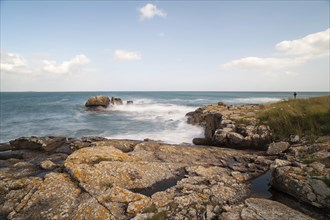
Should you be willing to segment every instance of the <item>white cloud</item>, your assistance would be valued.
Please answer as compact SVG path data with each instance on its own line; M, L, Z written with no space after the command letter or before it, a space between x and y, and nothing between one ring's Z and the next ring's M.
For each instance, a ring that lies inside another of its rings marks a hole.
M80 54L71 59L72 60L62 62L61 64L57 64L57 62L56 61L52 61L44 60L42 69L47 72L51 73L60 74L68 74L72 73L76 70L77 71L78 70L80 65L86 64L90 62L90 60L87 56L83 54Z
M141 55L138 51L130 51L119 49L114 52L114 59L119 60L141 60L142 56Z
M167 14L160 9L157 8L157 6L149 3L143 7L138 9L138 10L140 13L140 19L142 20L146 19L150 19L156 16L162 17L166 17Z
M304 37L300 39L289 41L283 41L275 45L276 50L282 52L276 57L260 58L262 57L247 57L231 61L222 65L223 69L234 69L255 70L268 71L281 70L289 68L301 66L307 62L321 57L329 56L329 47L330 41L329 37L330 33L330 29L320 32L311 34Z
M22 56L16 53L5 53L1 51L0 53L1 57L0 68L1 66L1 72L6 73L6 72L11 73L16 73L20 74L21 73L23 74L32 72L32 69L28 67L26 59Z
M89 63L90 59L86 55L82 54L76 56L70 60L58 64L56 61L52 61L46 60L41 61L39 60L35 66L31 65L24 57L19 54L15 53L5 53L1 51L1 73L20 74L28 74L32 75L40 74L44 72L55 74L71 74L76 73L81 71L81 65Z
M329 43L330 29L321 32L315 33L308 35L305 37L300 39L289 41L283 41L277 44L276 47L277 50L282 51L290 55L301 56L320 56L329 55Z

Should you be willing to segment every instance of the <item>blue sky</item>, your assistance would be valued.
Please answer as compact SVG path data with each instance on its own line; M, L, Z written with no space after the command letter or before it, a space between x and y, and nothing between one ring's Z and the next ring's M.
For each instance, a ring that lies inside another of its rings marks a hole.
M156 91L319 91L329 91L329 1L145 1L1 1L1 91Z

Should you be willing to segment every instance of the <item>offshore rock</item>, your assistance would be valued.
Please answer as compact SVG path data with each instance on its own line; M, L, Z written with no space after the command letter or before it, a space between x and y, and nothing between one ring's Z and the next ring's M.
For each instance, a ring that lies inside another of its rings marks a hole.
M89 98L85 104L86 107L98 107L100 106L105 108L109 106L110 102L110 100L108 96L93 96Z
M114 105L123 105L123 102L121 98L111 97L111 104Z

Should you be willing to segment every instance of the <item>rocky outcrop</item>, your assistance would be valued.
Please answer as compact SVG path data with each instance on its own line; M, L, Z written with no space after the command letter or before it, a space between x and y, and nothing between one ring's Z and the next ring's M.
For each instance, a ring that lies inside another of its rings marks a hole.
M295 161L289 161L290 157L278 159L261 151L238 150L228 148L165 144L154 141L112 140L96 137L78 139L55 137L32 138L19 138L7 144L0 145L0 156L6 153L6 159L0 160L0 219L153 219L213 219L219 216L223 219L233 219L233 215L238 217L234 219L260 219L268 217L289 219L293 216L297 216L301 219L310 219L303 214L273 201L261 199L251 198L251 181L267 171L270 166L275 170L295 165ZM315 194L315 187L320 191L327 190L314 179L311 186L316 197L315 201L321 201L318 197L327 198L327 193ZM311 163L308 167L319 170L323 176L329 170L318 163ZM314 149L314 153L320 158L325 158L323 153ZM296 146L292 146L281 156L297 151L292 149ZM48 148L46 143L50 143L54 147Z
M10 150L26 149L31 150L41 150L49 152L54 150L65 143L67 138L63 137L54 137L48 136L50 137L40 137L42 138L34 137L23 137L10 141L10 147L7 149Z
M312 145L304 145L300 144L292 145L280 159L275 160L275 163L271 166L273 170L272 177L270 183L273 187L294 197L302 201L310 204L316 207L330 210L330 170L329 166L330 156L330 138L326 137L325 138L321 138Z
M129 104L127 105L132 104L133 104L133 101L129 100L128 100L126 104Z
M111 97L111 104L114 105L123 105L123 102L121 98Z
M322 176L320 177L315 176L311 175L306 175L307 169L302 168L298 167L288 166L282 167L277 167L273 173L273 176L271 182L272 186L283 192L287 193L303 201L320 208L330 208L330 188L324 180Z
M255 105L247 106L227 106L221 102L216 106L207 106L197 109L196 111L187 113L187 122L194 125L198 125L204 127L205 130L203 139L199 138L194 139L193 143L197 145L202 145L225 146L244 149L245 148L251 148L261 150L267 150L267 147L271 140L270 128L267 126L258 124L255 116L257 111L259 110L259 106Z
M102 106L100 107L105 107L105 108L109 106L110 102L110 100L108 96L93 96L89 98L85 104L86 107L97 107Z

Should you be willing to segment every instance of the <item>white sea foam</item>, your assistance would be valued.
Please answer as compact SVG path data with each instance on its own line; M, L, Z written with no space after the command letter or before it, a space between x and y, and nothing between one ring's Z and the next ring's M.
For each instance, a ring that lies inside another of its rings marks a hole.
M142 123L147 123L155 125L155 129L137 130L135 132L123 133L109 136L108 138L129 139L135 139L142 140L146 138L163 141L167 143L171 143L176 144L185 142L186 143L191 143L194 137L199 137L203 135L203 129L199 127L187 124L185 115L187 112L194 111L196 107L191 107L166 103L158 103L153 100L141 99L143 100L134 100L134 104L116 105L108 108L109 111L119 112L125 114L127 118Z
M280 98L264 97L250 97L248 98L236 98L224 100L225 103L230 104L260 104L265 103L276 102L281 100Z
M187 143L192 143L192 139L196 137L202 137L203 133L203 132L202 128L184 123L181 122L177 127L165 129L158 131L147 132L143 131L134 133L123 134L111 135L106 138L120 139L124 139L143 140L147 138L154 140L158 140L162 141L166 143L174 144Z

